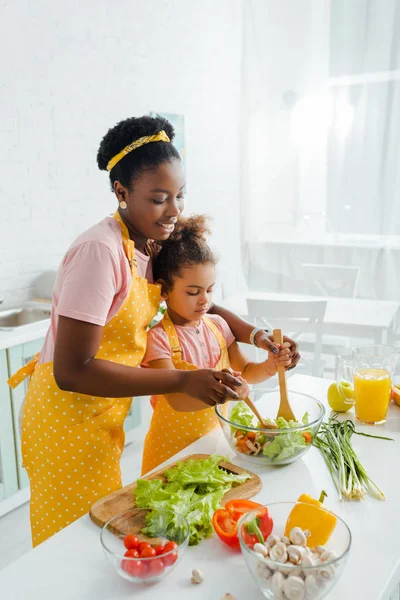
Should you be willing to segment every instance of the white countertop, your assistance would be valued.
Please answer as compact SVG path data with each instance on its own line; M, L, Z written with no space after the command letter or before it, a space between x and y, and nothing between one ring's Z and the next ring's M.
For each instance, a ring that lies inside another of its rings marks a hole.
M0 350L26 343L45 337L50 326L51 321L50 318L36 323L30 324L26 326L17 327L8 331L0 331Z
M0 598L7 600L54 600L126 600L135 597L151 600L163 598L178 600L220 600L224 593L230 592L239 600L262 600L262 596L248 572L240 553L233 553L215 537L187 550L179 566L159 584L136 586L119 577L103 555L99 539L100 530L85 516L17 561L0 572ZM294 500L304 491L317 497L323 488L329 493L325 504L347 522L353 534L353 543L348 562L341 579L326 600L388 600L396 582L400 580L400 491L399 476L400 408L391 404L387 423L371 432L395 438L396 443L354 436L354 445L368 472L386 493L387 501L381 502L369 497L358 503L340 502L327 469L318 451L312 447L304 458L291 465L274 469L252 468L262 478L263 488L254 499L263 503ZM173 458L194 453L220 453L233 456L220 430L216 429ZM329 381L295 374L289 381L289 387L293 390L306 392L325 402ZM125 485L136 478L140 466L138 456L135 464L122 460L123 476ZM189 583L192 568L200 568L205 574L204 583L196 587ZM235 456L234 463L249 467L247 463ZM372 429L358 427L359 431Z

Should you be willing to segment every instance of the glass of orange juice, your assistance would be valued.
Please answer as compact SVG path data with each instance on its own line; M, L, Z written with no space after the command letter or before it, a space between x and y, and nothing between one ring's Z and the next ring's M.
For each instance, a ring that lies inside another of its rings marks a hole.
M347 379L354 384L354 397L356 417L365 424L381 424L385 422L391 394L392 378L399 351L388 346L378 345L369 345L367 346L358 346L352 350L352 359L344 359L339 364L337 375L337 386L340 394L344 395L340 382Z

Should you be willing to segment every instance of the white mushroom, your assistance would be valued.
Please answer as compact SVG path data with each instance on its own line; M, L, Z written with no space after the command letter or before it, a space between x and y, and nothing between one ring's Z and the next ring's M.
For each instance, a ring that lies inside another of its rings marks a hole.
M305 579L305 589L307 597L307 599L312 600L315 598L317 598L320 592L320 588L318 584L317 578L313 575L307 575Z
M305 584L303 580L299 577L293 576L294 577L289 577L285 580L283 584L283 588L285 596L288 600L303 600L305 596Z
M326 550L325 546L322 546L321 545L317 546L314 550L315 552L319 554L323 554Z
M271 590L274 594L277 600L281 600L283 597L283 584L285 580L284 576L278 571L276 571L272 577L270 579L270 584Z
M331 581L335 577L335 573L334 568L330 565L326 565L328 566L323 566L318 570L318 574L321 579L325 582Z
M296 576L301 578L304 579L303 571L299 568L294 569L292 568L288 574L288 577L291 577Z
M287 536L283 536L281 540L285 545L289 545L291 544L290 540Z
M201 570L197 569L193 569L192 572L191 582L194 584L200 584L203 582L204 578L204 576Z
M304 567L312 567L316 565L317 563L316 561L319 559L315 558L314 557L314 556L310 554L305 554L302 558L301 562L301 566Z
M289 559L290 562L294 564L299 564L302 560L305 554L305 550L304 547L300 546L293 545L289 545L287 548L287 552Z
M288 557L287 553L287 549L286 545L282 542L277 542L269 551L269 555L271 559L271 560L282 563L286 563Z
M260 543L256 543L253 548L254 552L256 552L260 554L264 557L268 556L269 551L267 547L263 544Z
M320 558L321 562L327 562L336 558L336 554L334 551L330 551L326 550L321 554L320 553Z
M261 560L257 561L257 562L255 571L257 576L262 579L264 580L268 580L272 573L268 567L265 561Z
M311 531L309 530L303 530L303 532L306 538L309 539L307 538L311 537Z
M252 440L246 440L246 444L252 453L253 451L254 455L256 455L260 452L261 448L260 444L257 442L254 443L250 441Z
M266 540L270 548L271 548L277 543L281 541L281 539L278 535L272 534Z
M294 527L290 532L290 540L292 544L302 546L306 546L307 542L307 538L304 533L302 529L299 527Z

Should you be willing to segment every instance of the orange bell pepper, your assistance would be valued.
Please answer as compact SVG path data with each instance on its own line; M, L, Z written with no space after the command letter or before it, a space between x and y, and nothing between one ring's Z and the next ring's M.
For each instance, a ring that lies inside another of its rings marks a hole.
M317 546L326 544L335 529L337 518L323 506L324 497L328 495L323 491L318 501L307 494L303 494L299 497L297 502L302 504L296 504L292 510L288 518L285 529L285 536L289 537L291 530L295 527L299 527L303 530L309 530L311 534L307 541L307 545L312 548Z

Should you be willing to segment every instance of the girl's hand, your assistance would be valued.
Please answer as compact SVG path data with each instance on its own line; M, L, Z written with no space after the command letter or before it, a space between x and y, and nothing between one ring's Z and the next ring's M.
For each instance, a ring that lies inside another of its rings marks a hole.
M278 356L279 349L273 341L273 336L268 336L266 332L261 331L256 334L256 340L259 347L264 349L268 351L273 354L275 358ZM298 350L298 346L296 342L283 335L284 347L287 343L290 350L291 360L289 366L284 365L287 370L293 369L296 366L300 359L300 355Z
M228 400L239 400L239 390L243 387L242 378L236 377L229 373L207 369L200 369L191 371L182 371L182 385L181 392L200 400L209 406L213 406L224 403Z
M270 352L267 361L264 362L266 369L267 373L271 376L277 375L278 366L283 366L287 370L293 368L292 363L291 346L289 342L284 342L281 348L281 346L277 344L276 346L278 349L278 355Z

